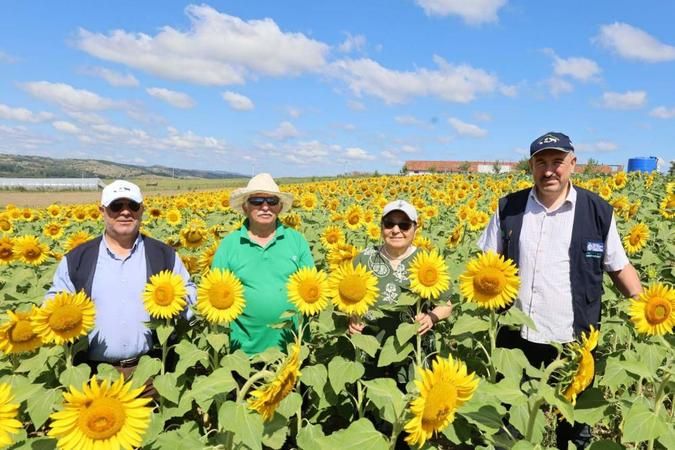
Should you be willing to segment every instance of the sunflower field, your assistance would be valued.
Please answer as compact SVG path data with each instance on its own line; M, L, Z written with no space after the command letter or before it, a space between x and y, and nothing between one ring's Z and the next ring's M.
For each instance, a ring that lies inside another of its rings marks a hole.
M94 377L88 365L75 363L96 317L92 301L83 294L60 293L44 302L57 264L66 252L103 232L98 205L52 205L42 210L7 205L0 212L0 447L19 449L245 449L280 448L364 450L404 448L471 449L527 449L555 447L555 428L561 421L589 423L593 431L592 449L675 449L673 372L675 309L675 182L659 174L620 173L604 176L575 175L574 183L598 193L613 205L618 229L630 259L640 275L644 291L638 300L624 299L605 276L602 325L576 342L559 347L559 357L547 367L532 367L521 351L496 347L497 330L532 323L529 317L510 306L520 283L514 263L491 253L481 254L475 244L504 194L532 185L528 174L395 176L336 180L281 186L296 197L291 212L281 217L284 224L303 233L311 247L317 269L303 269L289 277L287 290L298 311L288 311L277 325L295 336L287 349L271 349L254 357L230 349L228 326L243 310L242 284L231 272L209 269L220 238L242 226L242 216L229 208L229 191L146 198L142 232L175 247L198 287L198 299L189 322L176 315L186 304L173 302L185 288L167 273L152 277L143 298L148 309L157 312L149 326L155 330L157 357L143 356L132 376L126 380L111 366L102 364ZM402 319L391 335L348 334L349 315L384 314L372 306L379 294L371 273L350 261L364 248L381 242L379 219L384 204L401 197L416 205L421 220L414 245L424 250L411 271L411 286L390 309ZM437 323L432 334L418 336L413 314L432 305L447 285L452 291L453 312L448 320ZM150 378L156 392L155 398L142 395Z

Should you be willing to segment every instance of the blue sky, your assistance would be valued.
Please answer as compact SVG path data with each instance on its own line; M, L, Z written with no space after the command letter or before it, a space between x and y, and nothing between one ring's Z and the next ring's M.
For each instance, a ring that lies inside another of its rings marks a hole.
M675 1L587 1L463 0L219 1L192 3L173 1L9 1L0 3L0 153L105 159L135 164L223 170L247 174L267 171L276 176L334 175L348 171L398 172L406 160L486 160L517 161L525 156L531 140L548 131L561 131L572 137L580 163L592 158L608 164L625 164L631 156L658 156L667 161L675 158Z

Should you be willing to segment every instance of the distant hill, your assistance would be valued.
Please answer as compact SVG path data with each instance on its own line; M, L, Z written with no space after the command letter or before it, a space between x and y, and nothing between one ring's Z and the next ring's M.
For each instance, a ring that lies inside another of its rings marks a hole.
M35 178L60 177L67 178L96 177L108 179L115 178L134 178L148 176L215 179L232 178L246 178L246 175L231 172L211 170L197 170L173 168L157 165L145 167L102 160L82 159L58 159L39 156L18 155L4 154L0 153L0 177L15 178Z

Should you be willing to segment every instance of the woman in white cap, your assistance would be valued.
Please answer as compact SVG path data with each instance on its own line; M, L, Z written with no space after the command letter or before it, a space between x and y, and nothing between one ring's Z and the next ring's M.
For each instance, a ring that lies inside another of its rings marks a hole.
M284 226L278 219L279 214L289 212L294 198L290 193L282 192L269 174L263 172L253 177L246 187L233 191L230 197L230 208L246 216L246 220L241 228L224 237L216 251L212 265L213 269L229 269L239 278L244 286L245 308L242 315L231 324L231 341L234 348L240 348L249 355L255 355L275 345L283 349L292 336L286 330L269 326L281 321L280 316L286 311L294 308L287 295L286 284L290 275L301 268L314 266L312 255L306 240L299 232Z
M381 220L382 245L369 247L357 256L353 261L354 265L363 264L377 276L380 295L377 305L383 307L384 317L374 320L371 314L367 314L365 323L355 319L350 320L349 329L351 334L367 331L377 336L383 342L386 337L394 334L402 320L415 321L419 324L418 333L425 334L431 330L438 321L448 318L452 310L449 290L442 293L436 306L416 315L408 308L393 315L390 309L392 305L396 305L401 292L410 290L410 281L408 275L409 266L418 251L413 242L417 228L417 211L411 204L403 200L395 200L384 207Z

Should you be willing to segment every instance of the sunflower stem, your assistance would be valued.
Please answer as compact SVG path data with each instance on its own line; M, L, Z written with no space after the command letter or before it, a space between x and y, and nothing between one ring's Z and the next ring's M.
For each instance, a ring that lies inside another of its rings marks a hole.
M401 432L401 425L400 418L397 418L393 424L392 431L390 436L389 445L389 450L395 450L398 437Z
M63 346L64 347L65 363L66 369L68 369L72 367L73 366L73 362L72 345L68 343L64 343Z
M491 384L496 382L496 369L493 360L493 356L495 352L496 346L497 324L497 318L494 309L490 309L490 324L488 332L489 336L490 344L490 352L488 356L488 366L490 377Z
M418 331L416 334L416 367L421 369L422 365L422 347L421 349L422 337ZM421 312L421 298L418 298L416 305L416 318Z
M254 384L254 383L263 378L274 374L268 370L263 370L253 374L246 382L238 392L236 400L237 403L242 403L246 396L248 392Z
M534 425L536 420L536 416L538 411L540 407L544 402L544 398L538 398L533 404L529 412L529 416L526 435L525 434L525 438L528 442L532 442L532 437L534 430Z

